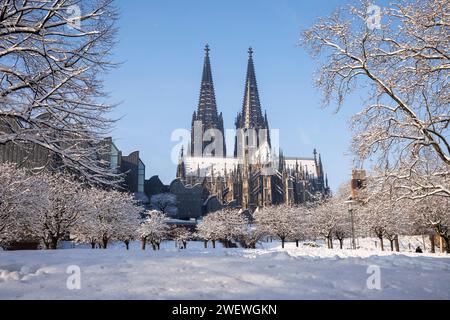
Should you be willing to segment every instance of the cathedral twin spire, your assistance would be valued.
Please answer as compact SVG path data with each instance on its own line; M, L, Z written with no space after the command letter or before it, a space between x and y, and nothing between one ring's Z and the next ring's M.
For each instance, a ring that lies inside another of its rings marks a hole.
M197 119L202 121L206 127L211 128L211 127L215 128L219 121L220 115L218 114L213 80L212 76L211 65L209 55L210 50L208 45L206 45L205 50L205 54L203 71L200 94L198 110L197 115Z
M260 101L258 88L256 79L255 70L253 59L253 50L250 46L248 53L249 54L247 72L243 105L242 112L238 114L236 126L237 126L237 129L267 129L268 125L267 121L267 117L263 117Z
M201 123L202 131L202 136L208 130L215 129L221 132L223 141L224 134L223 115L218 113L213 79L209 54L210 48L208 44L205 47L205 54L199 101L197 112L194 112L192 124L194 133L194 127L197 123ZM194 147L195 139L194 135L191 142L192 146L192 155L194 155L195 149ZM223 156L226 156L226 147L224 142L223 145ZM203 142L202 153L208 143L209 142Z
M192 155L186 157L183 148L177 172L177 176L180 180L189 185L202 184L207 192L204 196L215 195L222 201L237 201L240 206L246 209L267 204L288 203L294 202L299 203L306 201L307 194L313 194L318 191L328 193L328 180L324 173L321 156L317 157L317 151L314 152L314 159L295 160L294 169L292 159L285 158L281 150L278 159L279 167L278 172L267 175L265 169L269 168L263 158L267 150L267 160L272 156L268 153L276 147L271 143L268 118L261 107L258 85L256 78L252 47L248 52L248 62L242 108L236 118L236 128L234 158L230 157L232 168L227 168L226 154L224 125L222 113L218 112L210 58L210 47L206 44L198 108L193 114L192 125L192 138L190 147L192 151L186 153ZM315 164L315 171L310 167ZM217 159L204 159L211 157Z
M209 55L210 51L208 43L205 47L205 54L199 101L198 110L194 112L192 121L193 133L195 125L201 123L203 135L208 129L215 129L221 132L223 138L225 137L224 130L223 117L222 113L218 114L211 64ZM248 53L249 54L246 80L244 98L242 110L238 115L236 119L236 129L269 129L267 114L263 115L261 107L259 93L256 78L253 57L253 50L250 46ZM193 134L191 143L192 155L194 155L194 145L196 141ZM226 157L226 150L225 141L223 141L223 156ZM210 142L203 142L202 152ZM270 136L268 139L270 145Z

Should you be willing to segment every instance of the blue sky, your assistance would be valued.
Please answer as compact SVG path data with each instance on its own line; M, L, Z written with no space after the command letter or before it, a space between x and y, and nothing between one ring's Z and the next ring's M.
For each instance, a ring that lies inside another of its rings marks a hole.
M271 128L280 129L280 143L285 155L311 157L315 147L321 153L333 190L350 177L352 162L349 155L350 133L348 122L351 115L356 112L361 99L353 97L339 114L334 114L334 108L321 109L321 94L313 85L314 73L319 66L303 49L297 46L300 30L311 25L318 16L327 15L337 6L349 1L327 0L304 1L240 0L215 1L209 0L118 0L121 16L119 23L119 42L114 53L114 59L123 64L107 76L105 85L113 102L121 102L112 117L121 118L112 134L117 145L126 154L139 149L146 166L147 178L158 174L164 183L170 183L175 176L176 167L171 160L171 152L176 143L171 141L171 135L174 130L180 128L190 129L192 114L197 107L205 43L211 46L211 60L219 111L224 113L225 128L233 129L235 116L242 106L248 47L253 46L256 71L260 91L262 107L267 110Z

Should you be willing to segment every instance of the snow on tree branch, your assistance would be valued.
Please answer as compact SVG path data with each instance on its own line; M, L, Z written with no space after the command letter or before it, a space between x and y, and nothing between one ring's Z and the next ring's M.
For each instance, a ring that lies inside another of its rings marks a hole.
M352 123L354 133L353 148L358 160L375 159L379 168L387 169L387 175L395 174L398 178L404 174L404 170L415 170L416 161L425 162L431 157L438 162L432 175L438 180L438 173L442 177L448 177L450 173L450 143L448 139L450 135L450 116L449 112L450 98L449 76L450 66L450 41L448 34L450 3L445 0L410 0L393 4L383 9L381 30L373 29L367 26L369 1L362 1L361 5L337 9L332 15L320 19L310 28L303 32L301 42L322 64L316 84L324 94L324 103L329 106L334 100L340 109L344 104L345 98L358 89L366 91L366 104L354 117ZM433 182L439 188L428 188L429 183L423 188L418 188L417 184L409 189L412 197L425 193L431 195L438 193L448 196L448 179L437 184Z
M120 179L117 175L109 171L104 161L105 151L100 143L105 134L109 132L114 121L107 117L113 106L106 103L106 94L103 89L101 75L114 66L110 59L111 50L115 41L117 12L111 0L94 0L90 1L68 0L49 1L39 0L7 0L0 3L0 144L11 143L23 146L39 146L57 157L63 166L85 177L90 182L111 185L116 184ZM74 12L79 10L79 15L74 16Z

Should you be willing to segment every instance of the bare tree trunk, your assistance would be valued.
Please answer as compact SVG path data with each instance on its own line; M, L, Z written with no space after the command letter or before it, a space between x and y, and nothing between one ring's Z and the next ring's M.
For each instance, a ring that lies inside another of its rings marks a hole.
M400 252L399 236L396 236L395 241L395 248L396 252Z
M128 251L129 249L130 242L131 241L128 240L124 241L124 242L126 246L126 250Z
M340 249L343 250L344 244L344 239L339 239L340 245Z
M212 240L213 249L216 249L216 240Z
M382 236L379 236L381 250L384 251L385 251L384 245L384 241Z
M431 253L436 253L435 235L432 235L429 237L430 241L431 249Z
M45 248L45 250L50 250L50 242L46 240L43 240Z
M142 250L146 250L146 245L147 239L148 238L145 237L141 238L141 246Z
M208 247L208 241L205 240L204 243L204 248L207 249Z
M449 237L445 237L444 239L443 237L446 248L446 252L450 254L450 239Z
M424 252L427 250L426 245L425 237L423 234L422 238L423 244L424 250L423 248Z
M108 239L104 238L103 237L102 244L103 249L105 249L106 251L108 244Z
M284 250L285 246L285 238L283 237L280 238L282 242L282 247Z
M59 241L58 237L51 237L51 240L47 247L48 250L56 250L58 245L58 239Z
M391 252L394 252L394 240L389 239L390 242Z
M96 245L96 243L95 242L91 242L91 248L94 249L95 249Z

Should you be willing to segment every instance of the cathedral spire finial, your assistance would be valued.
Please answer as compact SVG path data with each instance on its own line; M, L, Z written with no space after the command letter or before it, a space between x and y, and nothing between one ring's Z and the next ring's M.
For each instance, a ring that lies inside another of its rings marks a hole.
M194 129L196 122L201 122L203 132L198 133L203 136L205 130L214 129L221 131L223 137L224 136L223 121L223 117L220 116L218 112L214 87L210 57L210 52L211 50L209 44L206 44L204 49L205 53L202 77L199 100L197 112L193 114L192 132L195 133ZM201 145L196 148L194 146L196 142L193 133L191 141L191 150L192 156L195 152L195 150L202 150L202 154L207 144L200 141ZM221 154L226 155L226 149L224 144Z
M244 95L243 106L242 111L240 115L241 119L237 129L266 129L265 119L262 112L259 95L258 87L256 79L254 63L253 58L253 49L250 47L248 51L249 56L248 60L246 80Z

